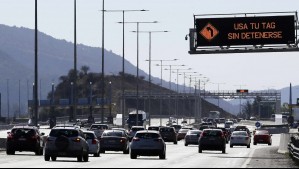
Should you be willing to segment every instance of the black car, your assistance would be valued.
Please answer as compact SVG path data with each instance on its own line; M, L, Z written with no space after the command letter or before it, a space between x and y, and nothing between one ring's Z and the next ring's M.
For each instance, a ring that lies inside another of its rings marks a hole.
M177 144L177 135L175 130L174 127L160 127L159 131L165 143L166 142L174 142L172 143Z
M123 154L129 154L129 146L130 144L129 139L125 132L120 130L106 130L102 135L100 141L100 146L101 144L100 151L101 153L105 153L105 151L123 151Z
M16 150L17 151L24 151L35 152L35 155L43 155L43 149L45 144L44 141L44 133L40 133L39 129L37 127L27 126L17 126L19 127L15 127L9 132L8 133L6 145L6 151L7 155L14 155Z
M221 153L225 153L226 151L226 139L221 129L204 129L199 139L199 143L198 152L201 153L202 153L202 150L218 150L223 152Z

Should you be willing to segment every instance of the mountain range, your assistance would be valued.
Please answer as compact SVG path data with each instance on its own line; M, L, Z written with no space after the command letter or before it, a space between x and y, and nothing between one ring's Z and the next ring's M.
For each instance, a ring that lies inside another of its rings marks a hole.
M11 114L19 112L19 101L22 114L27 112L27 100L32 98L32 88L34 76L34 30L22 27L13 27L4 25L0 25L0 75L1 79L0 84L2 116L7 116L8 112ZM39 84L39 95L41 99L46 99L47 94L51 89L51 85L53 82L57 84L60 76L67 74L69 70L74 67L74 44L65 40L56 39L39 31L38 36L38 71L40 83ZM77 44L77 66L79 70L82 66L88 66L92 72L101 72L102 59L101 58L102 48L91 47L81 44ZM105 71L109 74L117 74L122 71L122 57L110 51L104 50L105 54ZM223 100L220 100L220 107L234 114L237 114L239 109L237 105L232 104ZM129 74L136 75L136 67L131 63L125 60L125 71ZM289 101L289 87L281 89L282 90L282 103ZM299 94L299 90L293 90L293 103ZM147 79L149 77L147 73L140 69L139 74ZM159 83L160 79L152 76L153 83ZM167 88L168 82L163 80L163 86ZM209 100L216 105L217 100ZM183 85L178 87L183 90ZM294 88L298 88L299 86L295 86Z

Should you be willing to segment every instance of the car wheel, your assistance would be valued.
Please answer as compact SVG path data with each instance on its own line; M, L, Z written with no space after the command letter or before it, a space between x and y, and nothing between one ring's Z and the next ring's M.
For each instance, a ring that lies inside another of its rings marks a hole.
M250 148L250 144L246 146L248 147L246 148Z
M84 162L88 162L89 158L88 152L87 154L83 156L83 160Z
M271 143L267 144L270 146L273 144Z
M257 145L256 141L255 143L254 141L254 145Z
M100 150L100 153L105 154L105 150Z
M45 155L44 158L45 161L50 161L50 156L49 155Z
M164 150L159 156L159 159L166 159L166 154Z
M78 162L82 162L82 158L84 158L82 156L78 156L77 159Z
M130 157L132 159L137 159L137 155L136 154L131 152Z
M174 143L175 145L178 144L176 140Z
M51 156L51 160L54 161L58 160L57 159L57 157L53 156Z
M6 152L7 155L15 155L15 151L11 150L12 149L7 149Z
M226 149L224 147L222 150L223 155L224 154L226 153Z
M230 145L230 148L233 148L233 145Z
M100 156L100 152L96 153L95 152L94 157L99 157Z
M127 149L123 151L123 154L129 154L129 148L127 148Z
M188 146L187 142L186 144L185 142L185 146Z
M202 153L202 151L201 146L200 148L199 146L198 153Z

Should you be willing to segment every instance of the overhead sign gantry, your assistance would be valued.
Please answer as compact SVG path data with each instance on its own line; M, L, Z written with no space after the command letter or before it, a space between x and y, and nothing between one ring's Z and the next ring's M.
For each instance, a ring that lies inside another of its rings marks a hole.
M298 36L297 32L298 24L298 17L297 12L278 12L274 13L253 13L231 14L196 15L194 15L194 28L190 29L189 38L190 36L190 54L201 54L224 53L238 53L261 52L278 52L299 51L298 44Z

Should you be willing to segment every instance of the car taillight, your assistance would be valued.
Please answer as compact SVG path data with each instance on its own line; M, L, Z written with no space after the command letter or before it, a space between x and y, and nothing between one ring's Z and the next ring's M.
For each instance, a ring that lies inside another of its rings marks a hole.
M81 141L80 138L77 138L72 141L76 142L80 142Z
M136 137L134 138L133 139L134 142L140 141L140 139Z
M92 144L97 144L97 140L95 139L93 139L92 142Z
M249 138L249 136L247 136L246 135L245 140L248 140Z
M125 143L126 142L125 139L121 139L120 142L121 143Z
M11 134L8 134L7 139L13 139L14 138L13 134L9 133Z

